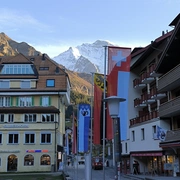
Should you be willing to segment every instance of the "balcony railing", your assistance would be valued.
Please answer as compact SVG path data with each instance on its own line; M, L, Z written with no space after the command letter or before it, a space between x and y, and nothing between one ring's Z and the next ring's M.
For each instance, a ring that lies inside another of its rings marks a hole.
M153 77L159 77L161 74L155 72L156 64L151 64L149 67L150 76Z
M141 79L140 77L141 81L142 82L146 84L153 82L155 79L155 78L150 76L150 72L143 72L141 75Z
M158 117L158 111L153 111L149 113L147 113L145 114L132 119L130 119L130 126L144 122L145 122Z
M160 105L159 110L159 116L162 117L172 117L174 115L180 115L180 110L179 112L180 108L180 96L177 97L171 100Z
M174 89L179 86L180 82L180 75L179 77L180 69L180 63L179 65L172 69L172 70L165 74L160 78L159 77L158 84L158 91L162 92L166 91L170 91L170 90Z
M142 89L147 86L145 85L147 84L142 83L140 79L141 78L137 78L133 80L133 87L137 89Z

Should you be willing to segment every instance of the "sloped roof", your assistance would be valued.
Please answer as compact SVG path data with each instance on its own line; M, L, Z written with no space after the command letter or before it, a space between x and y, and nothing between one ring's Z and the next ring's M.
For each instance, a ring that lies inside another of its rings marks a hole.
M163 74L167 72L173 68L180 63L180 49L179 51L180 44L180 16L178 16L179 19L175 18L177 22L175 29L174 29L169 41L164 50L159 61L158 65L157 65L155 70L157 73L161 73Z

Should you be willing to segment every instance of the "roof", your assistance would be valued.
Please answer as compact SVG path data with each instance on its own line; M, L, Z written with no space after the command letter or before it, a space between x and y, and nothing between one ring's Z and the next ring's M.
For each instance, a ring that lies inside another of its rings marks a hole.
M131 66L131 69L135 68L137 66L143 62L154 50L156 50L157 47L166 39L171 36L171 35L173 31L171 31L169 32L165 34L164 34L153 41L149 45L142 49L141 49L130 56L133 56L131 57L138 55L138 53L139 51L139 55L141 53L143 53L139 59Z
M169 25L170 26L176 26L180 18L180 12L176 17Z
M162 73L163 74L167 72L173 68L180 63L180 53L179 49L180 39L180 18L177 24L170 38L168 43L165 48L160 58L159 62L156 67L155 71L158 73ZM180 17L180 16L179 17L178 15L179 19Z

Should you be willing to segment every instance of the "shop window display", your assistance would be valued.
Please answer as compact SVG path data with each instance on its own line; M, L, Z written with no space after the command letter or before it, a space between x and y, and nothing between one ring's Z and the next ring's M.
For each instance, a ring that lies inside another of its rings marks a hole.
M41 156L40 160L40 164L43 165L50 165L51 163L51 159L49 155L45 154Z

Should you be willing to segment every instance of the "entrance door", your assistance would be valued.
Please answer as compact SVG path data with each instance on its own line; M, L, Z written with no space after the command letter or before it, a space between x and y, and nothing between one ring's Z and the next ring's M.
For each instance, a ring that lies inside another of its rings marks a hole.
M17 171L17 166L18 160L16 155L12 154L13 155L9 155L8 158L7 171Z

